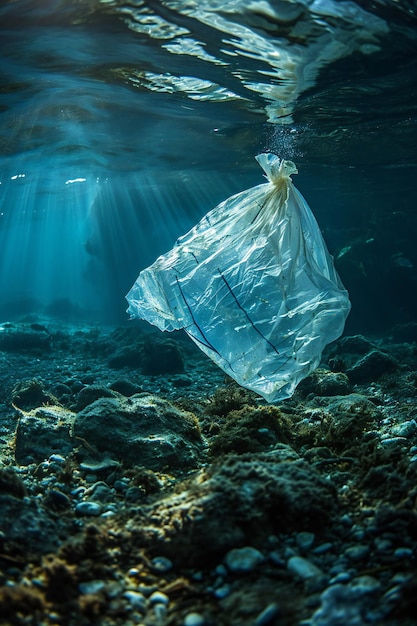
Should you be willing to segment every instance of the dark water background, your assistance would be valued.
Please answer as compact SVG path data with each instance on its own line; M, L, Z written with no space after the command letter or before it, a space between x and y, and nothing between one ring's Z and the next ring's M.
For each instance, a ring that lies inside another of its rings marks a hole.
M1 0L0 7L0 321L29 314L52 315L60 319L119 323L127 320L125 295L140 272L222 199L264 180L253 156L266 149L296 162L300 174L293 179L316 215L353 304L348 331L378 333L417 319L417 7L415 2L310 0L269 2L165 0L159 2L79 0Z

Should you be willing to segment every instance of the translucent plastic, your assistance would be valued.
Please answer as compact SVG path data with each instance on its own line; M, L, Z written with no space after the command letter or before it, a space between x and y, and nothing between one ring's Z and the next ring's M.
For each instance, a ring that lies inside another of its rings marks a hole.
M293 162L281 160L273 154L261 154L256 157L265 172L269 182L232 196L207 214L195 227L177 241L173 249L142 271L127 296L129 315L147 320L162 330L170 331L183 328L205 353L239 384L256 392L271 402L291 396L297 384L319 364L323 347L341 335L350 307L348 295L338 276L315 219L305 200L289 178L298 171Z

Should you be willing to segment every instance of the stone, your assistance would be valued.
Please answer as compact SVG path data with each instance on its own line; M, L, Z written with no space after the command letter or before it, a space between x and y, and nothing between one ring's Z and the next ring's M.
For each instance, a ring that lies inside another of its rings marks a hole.
M90 385L92 386L87 386L80 390L77 396L76 403L74 409L77 413L97 400L101 398L108 398L117 397L117 394L109 388L96 385Z
M12 402L14 406L23 411L27 412L38 407L41 407L45 405L54 405L58 404L57 399L51 394L45 390L41 382L35 378L31 380L25 380L18 383L16 385L12 392Z
M302 557L298 556L293 556L288 559L287 566L288 570L303 580L307 580L311 578L321 577L323 574L322 570L310 561Z
M279 606L275 603L271 603L255 618L254 626L266 626L274 622L276 617L277 618L279 614Z
M225 555L225 563L229 571L233 573L246 573L251 571L254 569L265 560L263 554L258 550L250 546L232 549Z
M350 441L353 446L355 442L362 440L363 432L379 422L382 418L382 412L376 405L363 395L354 393L343 396L336 396L328 398L315 398L311 404L325 409L327 414L330 416L327 422L328 426L327 440L335 447L342 446L346 446L346 441Z
M356 594L348 585L343 585L339 583L328 587L321 595L321 605L313 615L310 621L311 626L364 626L362 599L360 594Z
M393 426L391 431L394 436L401 437L410 438L416 433L417 429L417 423L413 418L412 420L408 420L400 424Z
M312 373L298 385L297 390L299 392L306 396L311 393L320 396L335 396L346 395L352 392L352 387L348 376L342 372L334 372L325 370L319 368Z
M103 452L127 465L139 465L158 471L164 468L175 469L184 469L196 466L203 451L203 442L197 420L193 414L176 407L166 400L153 395L143 394L129 398L102 398L89 405L76 416L73 429L75 437L80 437L95 446L99 451Z
M140 592L132 590L127 590L122 596L127 600L131 607L142 612L145 612L147 607L147 601L145 596Z
M143 392L142 388L136 384L135 384L128 380L123 379L112 382L109 386L110 389L119 393L126 397L130 397L135 394Z
M166 605L170 604L169 603L169 597L165 594L159 591L155 591L150 595L149 600L151 604L156 604L158 603Z
M302 531L296 534L296 541L297 545L302 552L306 552L313 546L315 539L315 534L308 531Z
M33 462L40 462L48 458L58 450L66 456L72 451L76 443L70 435L75 416L73 412L58 406L46 406L21 414L16 430L15 445L15 460L20 465L27 465Z
M178 565L194 566L207 565L209 560L215 566L226 553L237 546L251 545L255 548L265 544L268 537L285 532L308 530L312 532L322 530L335 511L337 496L334 485L303 460L279 460L272 452L222 457L219 461L197 473L187 484L187 489L164 497L150 507L148 513L156 527L155 546L161 553L173 558ZM260 524L260 511L263 520Z
M369 548L367 545L357 544L358 545L351 546L346 549L344 553L351 561L361 561L367 559L369 555Z
M183 626L203 626L205 625L205 621L204 617L200 614L195 612L191 612L186 615L184 619Z
M338 343L340 348L343 352L366 355L373 347L373 344L367 339L362 335L358 334L358 335L349 336L341 338Z
M390 373L398 369L399 364L393 357L379 350L374 349L356 362L346 373L353 384L357 384L369 382L378 380L383 374Z
M159 573L159 574L163 573L167 573L173 569L173 564L171 560L166 557L162 556L158 556L151 559L150 566L153 571Z
M136 369L141 367L142 361L143 356L141 351L135 348L121 348L115 355L109 359L108 364L110 368L121 369L125 367L134 368Z
M167 340L147 341L144 344L144 354L142 362L142 370L143 374L153 376L162 374L181 373L184 371L184 361L180 350L175 341L168 339Z
M101 580L92 580L90 581L80 583L78 587L81 594L96 594L105 589L105 582Z
M78 515L89 516L99 516L102 512L102 508L101 504L95 502L89 501L83 501L79 503L75 506L75 511Z

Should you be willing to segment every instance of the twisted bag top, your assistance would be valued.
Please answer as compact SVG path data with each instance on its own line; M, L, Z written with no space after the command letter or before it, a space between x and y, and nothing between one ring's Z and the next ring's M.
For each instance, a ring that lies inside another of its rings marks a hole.
M164 330L183 329L212 360L241 385L256 392L271 402L291 396L297 384L319 364L323 347L341 335L350 307L348 295L335 269L314 216L300 192L294 187L290 175L298 172L293 162L281 160L273 154L260 154L256 158L270 181L230 197L211 211L191 230L179 239L171 251L160 257L149 267L142 271L127 296L130 316L142 318Z

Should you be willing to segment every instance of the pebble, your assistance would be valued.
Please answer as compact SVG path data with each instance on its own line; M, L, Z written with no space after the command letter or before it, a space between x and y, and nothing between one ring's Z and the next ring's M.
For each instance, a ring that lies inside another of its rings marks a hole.
M315 540L315 534L307 531L303 531L296 534L296 542L300 550L304 552L309 550L312 546Z
M411 558L413 555L413 550L409 548L405 547L398 547L394 552L394 557L400 559L406 558L404 559Z
M335 584L339 583L343 584L348 582L351 580L351 576L349 572L343 571L342 571L332 578L329 582L331 584Z
M390 437L385 439L381 440L381 444L385 447L393 448L401 446L408 443L407 438L403 437Z
M351 546L346 549L344 553L346 557L353 561L360 561L368 557L370 551L368 546L359 544L357 545Z
M158 603L166 605L170 604L169 603L169 597L165 594L159 591L155 591L150 595L149 600L151 604L156 604Z
M417 422L413 419L404 422L401 424L394 426L391 431L393 435L398 437L405 438L410 438L416 433L417 429Z
M310 561L302 557L298 556L292 556L287 563L287 569L294 574L305 580L315 577L322 576L323 572L314 564Z
M128 575L130 577L135 577L139 576L140 572L141 571L137 568L131 568L130 570L129 568Z
M162 556L157 556L152 559L150 563L151 568L154 572L159 573L165 573L173 569L173 564L171 560L166 557Z
M204 617L200 614L196 612L191 612L186 615L184 619L183 626L204 626L205 622L205 621Z
M275 603L271 603L258 615L254 622L254 626L266 626L272 622L278 616L279 612L279 606Z
M354 591L358 591L360 593L366 594L375 592L381 588L381 583L377 579L372 576L368 575L364 575L356 578L352 581L352 585L351 587Z
M231 589L230 585L225 584L225 585L220 586L215 589L213 594L218 600L225 598L229 595L230 595Z
M99 516L102 512L102 506L98 503L93 502L89 501L84 501L77 504L75 508L75 512L80 515L91 516Z
M317 555L321 555L326 553L333 549L333 545L331 542L326 542L324 543L319 545L312 550L313 554Z
M100 503L105 503L111 501L114 497L113 490L109 486L102 482L98 482L93 485L87 489L86 494L88 496L93 495L95 500Z
M225 557L225 563L229 571L235 573L245 573L254 570L258 565L264 561L264 555L258 550L250 546L233 549L228 552Z
M120 465L118 461L108 458L102 460L98 462L94 461L85 461L80 463L80 469L93 473L96 473L107 470L112 469Z
M105 586L105 582L101 580L93 580L85 582L79 584L79 590L81 594L96 594L102 590L103 590Z
M65 459L62 455L58 454L53 454L49 457L49 461L52 462L57 463L60 465L61 465L65 464L66 460Z
M133 608L143 611L146 611L146 604L147 606L146 598L143 594L137 591L129 590L131 591L126 591L123 595L124 597L129 603Z

